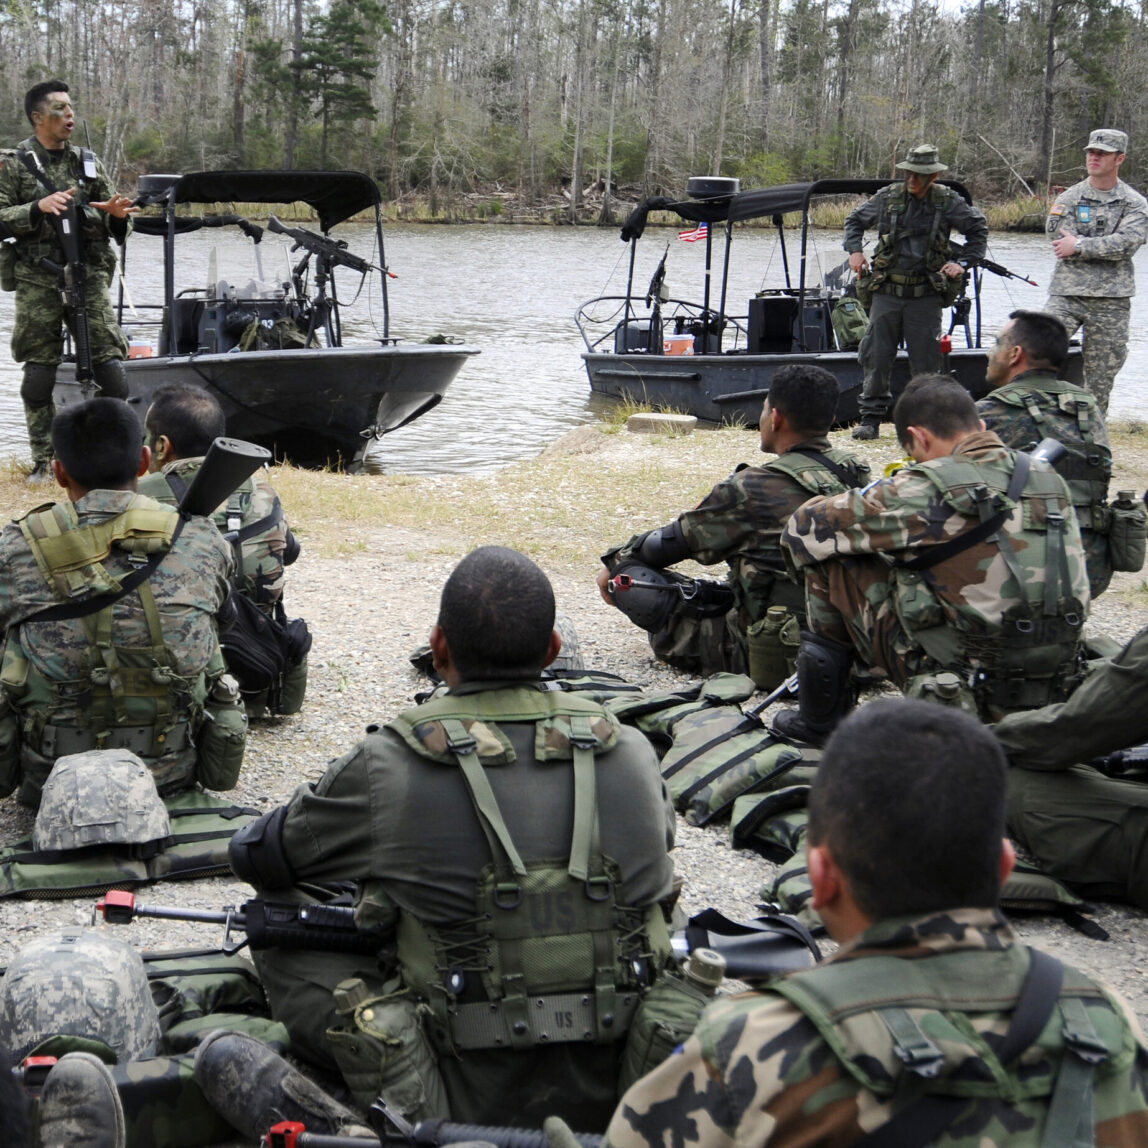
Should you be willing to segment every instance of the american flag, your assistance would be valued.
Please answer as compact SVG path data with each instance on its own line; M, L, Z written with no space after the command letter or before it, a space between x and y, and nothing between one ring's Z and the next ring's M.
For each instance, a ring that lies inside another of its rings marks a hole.
M693 242L706 239L708 235L708 222L701 222L693 228L678 232L678 239L688 242Z

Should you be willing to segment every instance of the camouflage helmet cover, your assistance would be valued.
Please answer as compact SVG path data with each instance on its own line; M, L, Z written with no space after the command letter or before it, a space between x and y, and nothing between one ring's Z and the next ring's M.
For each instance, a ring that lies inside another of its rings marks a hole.
M120 748L88 751L58 758L45 784L33 832L33 846L40 850L67 850L102 844L146 844L170 837L170 819L147 766L131 751Z
M153 1056L160 1033L159 1020L141 957L133 948L97 930L73 930L38 938L21 949L12 960L0 984L0 1041L9 1046L19 1061L51 1036L71 1036L100 1041L115 1053L118 1063Z

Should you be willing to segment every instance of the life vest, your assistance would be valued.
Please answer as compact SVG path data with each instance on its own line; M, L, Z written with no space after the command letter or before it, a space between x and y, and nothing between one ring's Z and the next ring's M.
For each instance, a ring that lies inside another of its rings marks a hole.
M405 985L430 1009L429 1034L438 1054L475 1049L527 1049L543 1043L613 1043L623 1039L644 989L661 971L669 955L668 933L660 905L641 910L619 903L620 872L599 846L595 756L618 743L619 721L591 700L576 694L517 689L438 697L386 724L418 755L460 770L494 859L483 868L476 886L475 918L449 925L429 925L403 911L397 927L397 958ZM544 763L569 763L574 779L574 821L568 861L523 862L499 809L483 765L505 763L512 750L501 723L535 723L535 758Z
M21 724L20 761L24 782L20 799L34 804L55 758L95 748L127 748L146 760L162 792L191 784L195 766L193 734L207 691L207 677L223 674L222 658L216 647L213 665L191 677L180 676L166 639L149 581L145 578L136 585L148 631L149 645L129 648L116 642L112 603L73 618L81 622L88 637L84 674L73 680L52 680L26 654L21 639L23 625L88 599L117 595L131 571L116 576L103 563L114 550L125 551L136 566L170 550L180 517L150 499L136 496L126 511L106 521L81 525L71 504L59 503L32 511L18 523L43 578L63 601L61 605L24 618L9 629L4 649L0 683ZM77 714L61 720L55 716L64 708Z

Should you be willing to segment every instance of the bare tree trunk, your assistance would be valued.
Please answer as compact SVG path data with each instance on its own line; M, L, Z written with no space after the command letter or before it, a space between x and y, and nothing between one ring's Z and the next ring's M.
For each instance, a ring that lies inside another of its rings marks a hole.
M772 96L774 51L770 0L758 0L761 105L758 128L759 144L763 151L768 150L771 100Z
M1055 75L1057 70L1056 55L1056 39L1060 14L1067 0L1052 0L1047 27L1045 46L1045 56L1044 79L1041 108L1040 145L1037 168L1047 185L1052 163L1052 144L1055 89Z
M293 169L298 132L298 122L302 80L301 71L302 40L303 34L303 0L293 0L293 17L291 85L291 97L288 110L284 147L284 168Z
M613 160L615 121L621 55L620 46L623 24L623 20L619 18L616 25L612 49L613 60L605 169L605 187L602 206L598 221L599 226L613 226L614 218L611 199L613 178Z
M583 149L584 75L587 66L585 46L586 34L586 26L588 22L586 0L580 0L577 39L575 58L575 129L573 149L569 214L571 223L577 223L580 203L583 177Z
M710 167L711 174L720 176L724 152L726 120L736 24L736 16L738 0L731 0L724 57L722 64L722 70L717 129Z

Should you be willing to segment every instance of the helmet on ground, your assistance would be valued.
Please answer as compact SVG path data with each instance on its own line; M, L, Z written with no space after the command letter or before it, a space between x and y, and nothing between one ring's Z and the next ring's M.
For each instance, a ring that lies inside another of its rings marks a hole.
M33 832L34 847L39 850L68 850L103 844L146 844L171 836L170 822L166 808L159 796L152 775L140 758L126 748L87 751L58 758L45 784Z
M561 637L562 645L559 654L549 668L555 670L583 670L585 665L577 632L572 617L559 610L555 617L554 628Z
M160 1033L158 1013L152 997L142 959L133 948L97 930L74 929L36 939L20 950L12 960L0 985L0 1041L10 1047L18 1061L49 1038L63 1035L100 1041L115 1053L118 1063L153 1056Z
M623 561L611 572L610 587L611 595L617 608L639 627L652 633L657 631L664 625L673 609L681 600L680 585L687 580L676 574L652 568L636 561Z

